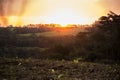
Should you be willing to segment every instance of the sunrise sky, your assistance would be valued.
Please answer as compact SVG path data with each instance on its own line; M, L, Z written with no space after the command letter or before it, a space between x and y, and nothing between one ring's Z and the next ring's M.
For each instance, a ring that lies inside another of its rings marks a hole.
M99 18L99 17L107 14L109 10L110 10L118 14L120 13L119 7L120 3L120 0L26 0L26 3L24 7L24 13L23 11L21 15L19 15L19 11L21 8L24 2L23 1L25 0L12 0L13 2L9 4L9 6L12 5L14 5L10 8L15 8L11 10L14 11L10 14L7 14L9 8L7 4L7 7L4 13L6 13L3 15L3 12L1 15L2 10L0 13L0 16L4 16L9 16L7 20L8 20L8 23L6 24L12 24L14 25L19 23L20 24L30 24L47 23L57 23L62 25L71 24L90 24L92 23ZM5 3L1 5L5 5L8 3L4 2ZM1 19L1 24L4 23ZM2 0L0 0L1 3ZM10 1L8 0L7 0L5 1Z

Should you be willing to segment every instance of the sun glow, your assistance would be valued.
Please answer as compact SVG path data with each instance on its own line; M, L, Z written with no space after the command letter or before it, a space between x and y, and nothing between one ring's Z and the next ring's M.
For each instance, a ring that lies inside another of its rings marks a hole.
M53 23L62 24L60 25L64 26L68 24L88 24L92 23L95 19L94 17L94 19L92 18L90 19L85 17L85 15L81 13L81 15L76 13L74 13L76 12L68 9L60 9L62 10L58 10L53 13L47 16L50 16L48 18L44 18L46 23Z
M36 24L59 24L63 26L66 26L68 24L90 24L92 23L100 17L101 15L106 14L106 12L104 8L100 6L99 0L90 0L92 1L86 0L29 0L29 1L27 5L26 7L25 5L24 13L21 14L23 15L19 15L15 14L7 16L8 20L9 21L7 21L9 25L19 25Z

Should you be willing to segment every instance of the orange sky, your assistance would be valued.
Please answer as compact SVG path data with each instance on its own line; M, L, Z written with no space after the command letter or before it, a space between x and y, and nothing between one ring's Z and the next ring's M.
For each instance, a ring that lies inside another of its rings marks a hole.
M119 13L119 7L120 1L118 0L25 0L27 1L27 5L23 14L19 16L19 11L18 11L21 4L23 4L24 3L20 3L20 0L18 0L19 3L18 4L16 0L16 2L13 4L10 5L14 5L14 9L11 11L15 11L11 14L10 13L8 20L9 20L8 23L11 24L15 25L19 23L20 24L29 24L46 23L57 23L62 25L71 24L90 24L99 18L99 17L107 14L109 10L113 11L114 12ZM5 16L7 16L6 14Z
M99 0L90 0L92 1L86 0L34 0L36 1L31 1L29 5L27 6L27 10L25 14L23 15L25 16L29 16L29 18L34 16L35 17L37 18L35 20L31 19L32 20L28 19L30 20L26 23L29 23L29 21L36 23L40 22L41 23L58 23L63 25L70 24L87 24L91 23L96 20L97 20L98 16L99 18L100 16L105 14L106 12L102 6L100 6Z

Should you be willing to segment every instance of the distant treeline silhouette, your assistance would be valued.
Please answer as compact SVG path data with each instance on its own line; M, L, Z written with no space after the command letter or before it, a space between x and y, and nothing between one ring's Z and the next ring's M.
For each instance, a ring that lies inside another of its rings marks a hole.
M44 32L45 29L46 33L47 31L51 31L55 28L51 29L49 28L43 29L39 28L26 28L28 27L20 28L15 28L12 30L12 28L0 28L0 56L3 57L8 57L12 58L16 57L23 58L27 58L31 57L31 58L50 59L60 59L72 60L76 58L78 58L81 60L90 61L109 62L120 62L120 48L119 50L120 44L120 15L116 14L111 11L110 11L107 16L103 16L98 19L92 26L93 27L85 28L88 30L84 32L81 32L75 36L69 35L71 36L58 36L50 37L38 36L35 34L34 33L37 32ZM21 33L25 34L30 33L32 33L30 36L20 36L16 34L20 34Z

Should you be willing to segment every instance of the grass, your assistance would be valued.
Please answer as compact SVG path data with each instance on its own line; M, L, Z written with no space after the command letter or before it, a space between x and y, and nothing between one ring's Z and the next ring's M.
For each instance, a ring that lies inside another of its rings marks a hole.
M76 36L76 34L80 33L78 32L83 32L87 30L85 30L80 28L76 28L74 29L69 29L57 31L58 30L54 31L51 31L39 33L34 33L38 36L50 37L57 36L64 36L71 35ZM26 34L18 34L21 36L31 36L32 34L33 33L30 33Z
M20 49L31 50L37 49L41 51L45 51L47 48L34 47L16 47L16 49Z
M49 60L31 59L13 59L1 58L0 61L0 80L119 80L120 78L120 65L116 64L102 64L98 63L84 62L79 61L78 63L74 63L74 61L69 61L61 60L63 61L53 60Z

